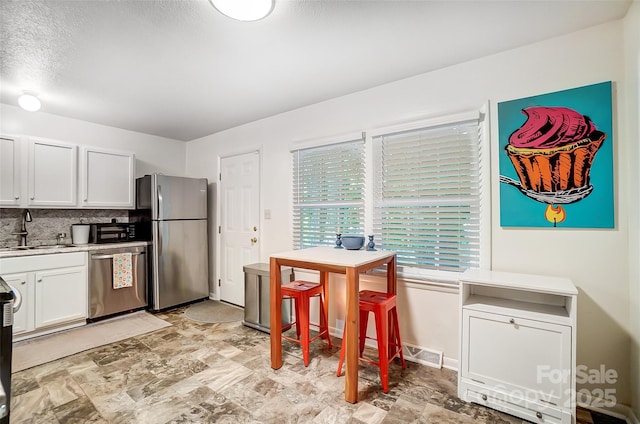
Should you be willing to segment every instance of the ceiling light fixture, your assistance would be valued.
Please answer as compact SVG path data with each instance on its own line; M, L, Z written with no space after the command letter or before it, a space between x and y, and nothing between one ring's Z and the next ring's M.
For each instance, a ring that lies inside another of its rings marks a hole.
M262 19L270 14L274 8L275 0L209 0L213 7L223 14L231 18L242 21L256 21Z
M39 110L41 106L41 101L33 94L28 92L24 92L18 99L18 103L24 110L33 112Z

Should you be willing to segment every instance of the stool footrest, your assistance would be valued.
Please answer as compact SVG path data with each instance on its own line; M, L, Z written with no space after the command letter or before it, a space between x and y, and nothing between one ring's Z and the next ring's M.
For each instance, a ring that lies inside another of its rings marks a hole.
M295 338L287 336L283 334L282 337L282 338L290 341L293 342L301 344L302 342L302 340ZM309 339L309 343L310 343L316 340L325 336L325 331L314 336Z
M380 370L380 377L384 393L388 393L388 366L396 357L400 358L402 369L407 368L404 359L398 319L396 298L395 294L364 290L359 292L359 325L360 329L359 340L359 360L378 366ZM376 340L378 349L378 362L363 356L366 339ZM366 333L369 313L374 313L376 326L376 338L368 337ZM337 377L341 375L343 362L345 357L346 339L343 334L342 347L337 373Z
M402 360L400 356L402 348L396 344L390 344L392 343L388 344L397 348L389 358L387 358L387 363L391 363L394 359L398 358ZM360 355L358 360L365 362L375 365L379 367L381 359L379 358L378 357L378 361L375 361L362 355ZM407 367L403 364L402 369L406 368Z
M323 285L306 281L296 280L281 286L281 290L282 298L289 298L294 300L296 318L294 322L282 327L282 331L286 331L295 325L296 329L296 338L290 337L283 334L282 337L287 340L298 343L302 346L304 365L308 367L309 361L309 355L310 343L319 338L325 338L331 349L332 345L327 323L328 307L327 300L325 297L325 288ZM312 324L309 322L310 300L313 297L320 297L320 321L321 325ZM315 327L320 330L318 335L312 338L309 333L310 327Z

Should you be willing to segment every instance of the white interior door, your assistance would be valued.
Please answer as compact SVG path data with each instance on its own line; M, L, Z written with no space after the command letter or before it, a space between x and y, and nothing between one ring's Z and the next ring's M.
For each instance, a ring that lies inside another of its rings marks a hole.
M220 188L221 197L220 208L221 212L220 223L221 244L220 299L233 304L244 306L244 279L243 266L259 262L259 254L259 152L250 153L221 159Z

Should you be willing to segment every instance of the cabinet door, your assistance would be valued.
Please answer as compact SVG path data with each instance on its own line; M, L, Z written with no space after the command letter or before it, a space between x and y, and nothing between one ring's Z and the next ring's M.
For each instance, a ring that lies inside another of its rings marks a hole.
M20 163L18 139L0 136L0 206L19 206L20 200Z
M29 145L28 163L29 175L28 206L40 206L67 207L76 205L77 187L77 149L76 145L56 141L39 139L31 139Z
M132 153L107 150L84 146L82 150L81 184L82 188L81 207L134 208L135 175L134 170L135 159Z
M530 401L540 400L563 408L570 398L571 376L571 328L567 326L465 309L463 310L461 376L491 386L526 397Z
M13 335L34 330L33 312L35 292L34 291L34 282L31 274L24 273L12 274L2 276L5 281L16 293L16 297L20 298L15 300L20 303L20 308L14 313L13 326Z
M86 267L75 267L35 272L36 289L35 300L35 327L39 328L76 320L85 319L87 314L87 274Z

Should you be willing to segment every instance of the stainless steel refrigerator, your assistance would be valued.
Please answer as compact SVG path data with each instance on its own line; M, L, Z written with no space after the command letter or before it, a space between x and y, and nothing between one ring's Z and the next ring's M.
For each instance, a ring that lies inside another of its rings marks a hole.
M207 179L203 178L199 179L152 174L137 179L137 206L139 219L147 221L151 227L152 242L149 287L149 307L157 311L209 297L208 268L207 191Z

